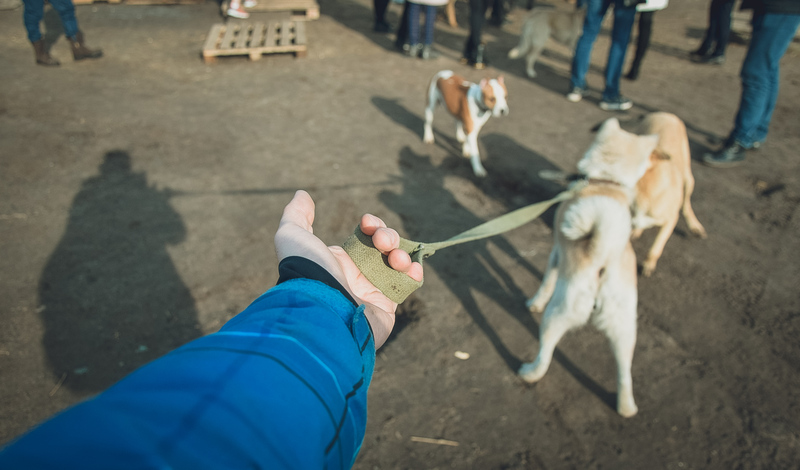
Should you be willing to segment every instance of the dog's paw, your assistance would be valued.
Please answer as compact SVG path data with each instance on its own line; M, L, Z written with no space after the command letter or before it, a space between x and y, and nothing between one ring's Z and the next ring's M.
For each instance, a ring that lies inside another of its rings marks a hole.
M486 177L488 174L486 170L482 167L478 168L474 168L474 173L476 177L482 178Z
M707 238L707 233L703 226L698 223L698 224L689 226L690 231L696 236L703 239Z
M541 303L536 301L536 297L527 300L525 304L528 309L531 313L542 313L544 310L544 306L539 304Z
M435 141L434 136L431 134L425 134L423 137L423 142L426 144L433 144Z
M519 377L524 381L528 383L534 383L539 381L543 376L544 372L537 370L538 368L536 362L531 363L523 363L518 372Z
M638 412L638 408L632 399L627 403L618 403L617 410L618 414L625 418L629 418L635 416Z
M642 275L646 277L650 277L653 273L655 270L657 262L657 260L655 260L647 259L642 265Z
M526 69L527 76L532 79L536 77L537 76L536 72L532 69L528 69L527 71Z

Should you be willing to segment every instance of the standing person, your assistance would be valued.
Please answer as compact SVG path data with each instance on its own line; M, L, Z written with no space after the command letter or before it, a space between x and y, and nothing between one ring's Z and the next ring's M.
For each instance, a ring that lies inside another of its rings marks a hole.
M645 2L642 0L583 0L578 6L586 5L587 11L582 34L576 46L571 69L571 88L566 97L571 102L580 102L586 89L586 77L590 64L591 51L601 27L602 20L609 7L613 4L614 8L614 19L611 39L612 41L606 65L605 80L605 88L599 105L602 110L617 111L630 109L633 104L628 98L623 97L620 93L620 79L632 28L636 13L636 4Z
M752 33L747 53L740 72L742 87L742 93L733 129L720 150L704 155L702 161L708 166L721 168L736 166L745 160L747 150L760 148L766 138L772 116L778 97L780 76L779 63L800 26L800 0L743 0L742 9L753 9Z
M479 70L486 68L485 45L481 39L482 32L489 0L469 0L470 15L469 16L470 32L465 44L463 56L461 60L462 64L469 65Z
M666 8L668 4L668 0L647 0L646 3L637 5L636 9L639 14L637 42L635 56L628 73L625 77L630 80L635 80L638 78L642 62L649 46L652 34L652 30L653 18L656 11Z
M374 371L376 349L384 343L393 329L397 305L374 287L340 247L329 247L313 235L314 203L305 191L298 191L284 210L274 241L280 265L278 285L267 291L215 333L196 340L135 371L103 393L54 416L0 451L0 467L6 470L58 468L102 469L107 468L233 469L250 468L279 469L344 469L351 468L365 436L367 413L367 391ZM400 236L375 216L364 215L360 227L393 268L420 282L423 277L422 267L399 248Z
M60 62L51 56L46 43L41 34L40 25L44 15L44 0L24 0L24 12L23 19L28 37L34 48L36 64L46 66L59 66ZM90 49L85 45L83 34L79 29L72 0L49 0L51 5L58 13L62 23L65 34L70 43L74 60L93 59L102 57L102 51L98 49Z
M432 49L436 12L437 7L445 5L448 0L406 0L409 7L408 14L408 36L409 48L406 54L412 57L418 56L425 60L434 58L438 56ZM423 8L425 16L425 26L423 43L419 43L420 37L420 18Z
M691 59L696 62L718 65L723 64L725 60L725 53L729 40L731 28L731 16L733 7L736 0L712 0L710 4L708 20L708 27L706 31L704 39L699 48L691 53Z

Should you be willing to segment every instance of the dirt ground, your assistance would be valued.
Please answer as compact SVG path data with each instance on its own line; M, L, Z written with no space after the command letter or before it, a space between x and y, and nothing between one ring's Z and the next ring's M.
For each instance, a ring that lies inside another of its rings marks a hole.
M457 3L460 29L437 24L436 43L443 56L430 62L405 58L392 48L393 35L372 33L370 0L322 0L321 19L308 23L308 57L227 58L206 66L198 55L211 24L221 21L217 4L167 6L83 5L76 10L89 45L104 48L104 59L74 63L53 11L44 19L60 68L37 67L22 24L22 9L0 12L0 334L0 445L52 414L109 386L134 368L199 335L214 331L276 281L276 260L271 240L282 209L296 188L308 189L317 202L316 234L333 245L345 239L363 212L376 213L410 239L436 242L513 209L552 196L562 188L537 176L540 169L571 169L593 138L589 128L611 115L597 108L609 38L605 29L595 47L586 101L567 103L570 50L553 43L537 66L538 78L527 79L522 61L506 60L526 13L520 4L503 28L485 28L490 69L479 72L458 64L467 22L466 2ZM652 277L640 279L638 341L632 370L639 415L625 420L615 413L615 367L605 339L590 327L570 333L561 343L550 371L537 386L525 386L514 374L519 365L536 357L539 317L527 313L523 301L537 290L552 244L551 215L502 236L441 251L426 264L426 284L402 307L394 336L380 352L370 394L368 430L356 469L587 469L795 469L800 461L800 269L799 164L800 44L794 43L782 62L782 87L767 144L739 168L718 171L695 163L694 209L710 235L704 240L692 238L681 221ZM653 42L638 82L622 81L623 92L637 104L623 119L654 110L674 112L686 121L695 160L729 132L740 92L738 74L747 46L734 41L723 66L700 66L687 60L705 30L707 0L677 0L656 15ZM440 69L452 69L470 79L505 73L510 95L510 116L489 121L479 139L489 177L478 180L457 150L453 121L441 110L436 113L436 146L421 143L425 85ZM451 440L459 446L412 442L412 436ZM650 230L634 246L641 255L655 235ZM396 26L401 8L392 3L388 20Z

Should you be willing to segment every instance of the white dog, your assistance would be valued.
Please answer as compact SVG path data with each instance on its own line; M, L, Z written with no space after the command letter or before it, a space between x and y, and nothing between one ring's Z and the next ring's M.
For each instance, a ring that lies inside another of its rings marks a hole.
M587 177L587 184L573 198L562 203L557 210L554 228L555 242L540 290L526 303L532 312L544 312L540 330L540 348L536 361L522 365L518 373L526 382L536 382L542 378L550 365L555 347L565 333L590 321L609 338L617 364L618 414L629 418L638 412L632 393L631 365L636 341L637 285L636 259L630 240L632 227L630 207L636 192L636 184L651 164L650 156L658 143L658 135L636 136L621 129L615 117L604 122L591 146L578 164L578 171Z
M581 33L586 13L586 8L577 8L571 11L564 11L548 6L534 7L523 25L520 36L519 44L508 53L509 58L514 59L525 56L526 60L526 73L531 79L536 77L534 65L551 36L556 41L565 45L573 52Z
M438 104L444 104L447 109L457 120L456 135L458 142L462 143L462 154L470 159L475 176L484 177L487 173L480 161L477 137L481 129L491 116L498 117L509 113L507 101L507 90L502 76L490 80L484 79L478 84L469 82L446 69L434 75L428 88L423 140L426 143L434 143L434 136L432 126L434 111Z

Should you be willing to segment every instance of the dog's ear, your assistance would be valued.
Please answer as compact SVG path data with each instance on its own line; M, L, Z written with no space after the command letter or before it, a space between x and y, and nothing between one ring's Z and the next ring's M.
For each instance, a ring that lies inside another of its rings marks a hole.
M651 160L671 160L671 156L665 152L662 151L658 149L656 149L652 152L651 156Z
M499 77L498 75L497 81L500 85L504 85L504 77L505 76L501 75Z
M599 136L605 135L612 132L617 131L620 129L619 121L615 118L609 118L601 124L598 130L599 132Z
M485 87L487 85L488 81L486 78L484 78L480 81L479 85L481 89Z

